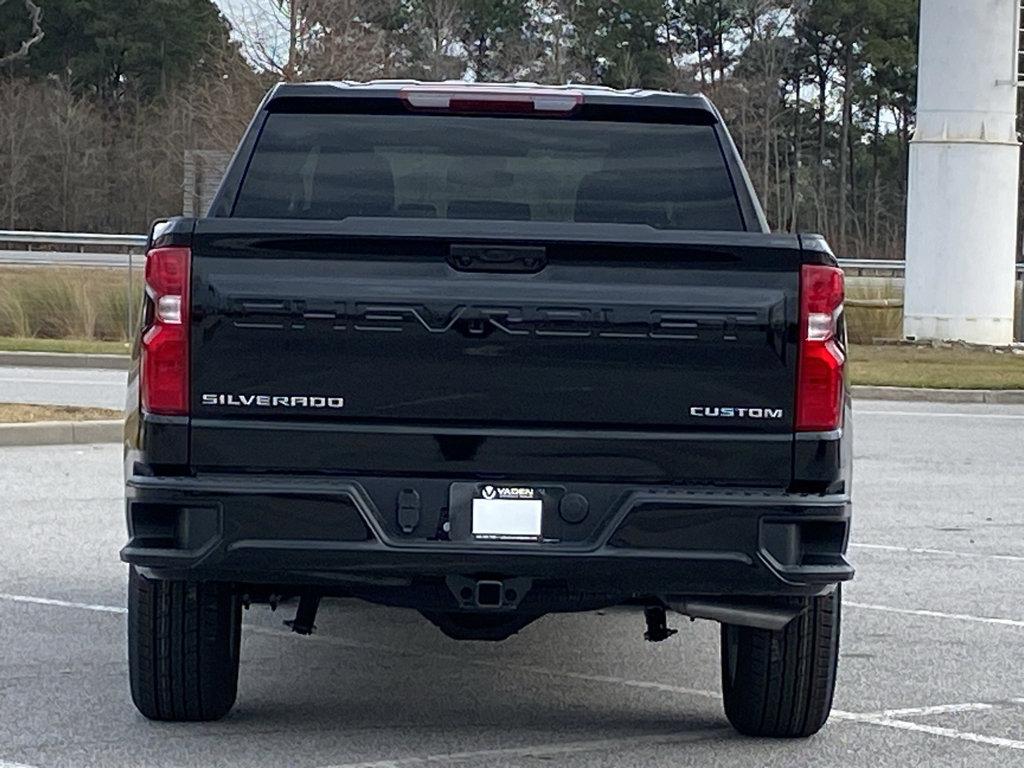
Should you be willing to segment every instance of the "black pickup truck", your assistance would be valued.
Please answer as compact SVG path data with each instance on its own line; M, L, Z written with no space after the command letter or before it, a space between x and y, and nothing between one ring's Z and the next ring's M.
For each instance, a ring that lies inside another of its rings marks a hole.
M838 653L841 583L854 575L845 555L850 523L851 415L844 377L843 274L820 236L771 235L733 143L714 107L704 97L599 88L384 81L277 85L266 97L238 148L207 217L164 220L153 227L146 263L146 295L129 382L125 464L128 535L130 680L134 702L145 717L168 720L210 720L226 715L236 698L242 608L295 600L294 631L310 633L321 597L344 597L415 609L453 639L502 640L547 613L634 606L651 642L668 638L672 614L719 621L725 714L737 729L752 735L807 736L821 728L830 711Z

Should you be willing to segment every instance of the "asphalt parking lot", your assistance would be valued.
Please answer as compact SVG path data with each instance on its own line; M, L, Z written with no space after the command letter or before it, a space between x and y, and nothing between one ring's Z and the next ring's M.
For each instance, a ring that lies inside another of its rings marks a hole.
M834 716L819 736L799 742L742 738L727 728L719 699L717 625L676 619L679 634L661 645L644 643L640 616L617 611L545 618L500 645L447 640L415 613L346 602L327 603L311 639L288 634L281 625L291 610L247 612L238 706L222 723L150 724L133 710L127 688L124 615L126 570L116 557L123 540L120 449L116 446L0 448L0 765L530 765L868 765L1021 766L1024 757L1024 407L863 403L856 404L855 528L851 553L860 573L846 591L840 672Z

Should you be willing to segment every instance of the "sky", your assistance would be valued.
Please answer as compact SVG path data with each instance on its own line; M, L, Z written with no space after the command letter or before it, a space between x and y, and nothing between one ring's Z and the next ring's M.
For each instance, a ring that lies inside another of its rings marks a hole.
M235 36L243 41L243 48L247 53L252 49L251 40L256 39L261 40L262 46L276 58L282 61L287 57L287 28L283 21L276 0L213 0L233 27Z
M214 4L218 6L223 13L234 26L243 18L247 10L254 5L260 4L258 0L255 2L252 0L213 0ZM267 0L262 4L270 5L274 0Z

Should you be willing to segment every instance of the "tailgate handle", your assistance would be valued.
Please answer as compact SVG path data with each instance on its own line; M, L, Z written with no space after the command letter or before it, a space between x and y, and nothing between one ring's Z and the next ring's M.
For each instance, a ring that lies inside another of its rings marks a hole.
M541 271L547 264L546 248L542 246L502 246L459 244L452 244L450 248L448 262L456 270L471 272L506 272L532 273Z

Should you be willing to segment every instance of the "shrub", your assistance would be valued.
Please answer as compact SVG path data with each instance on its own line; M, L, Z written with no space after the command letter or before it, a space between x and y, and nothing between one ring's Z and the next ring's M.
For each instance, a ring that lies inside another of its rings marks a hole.
M128 275L126 270L31 267L27 268L10 268L0 271L0 336L123 340L127 338ZM133 281L136 294L142 290L139 279ZM132 306L138 307L138 297L133 297Z
M903 295L902 280L888 278L871 278L849 277L846 282L846 318L850 342L854 344L871 344L880 339L897 339L902 338L903 309L902 304ZM861 302L879 306L857 306Z
M142 288L141 269L136 268L131 285L132 294L130 324L128 310L129 275L126 269L112 269L30 267L26 268L0 268L0 336L88 339L122 341L128 338L126 331L137 320ZM847 280L847 318L850 340L856 344L869 344L878 339L900 338L902 331L902 280L852 277ZM866 301L881 304L887 301L896 305L887 307L857 306L857 301Z

